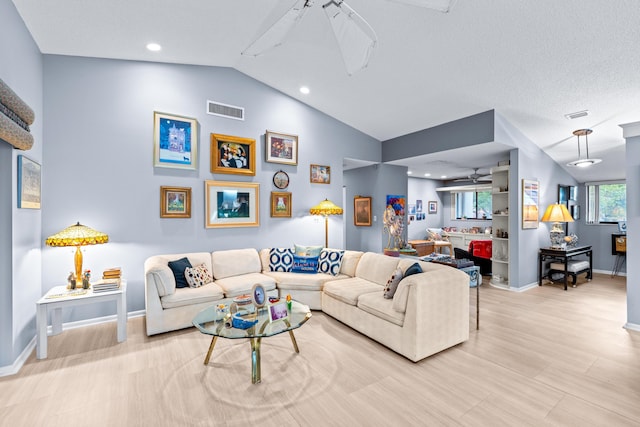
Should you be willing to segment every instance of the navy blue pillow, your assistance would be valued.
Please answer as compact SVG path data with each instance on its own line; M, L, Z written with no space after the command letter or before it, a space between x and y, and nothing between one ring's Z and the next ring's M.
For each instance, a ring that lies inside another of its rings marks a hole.
M172 271L176 281L176 288L184 288L189 287L188 283L185 276L185 268L192 268L192 265L186 257L175 261L169 261L168 265Z
M292 267L291 272L296 273L317 273L318 269L318 257L310 257L300 256L294 255L293 259L293 263Z
M416 274L424 272L418 263L415 263L409 267L405 272L403 278L405 278L411 275Z

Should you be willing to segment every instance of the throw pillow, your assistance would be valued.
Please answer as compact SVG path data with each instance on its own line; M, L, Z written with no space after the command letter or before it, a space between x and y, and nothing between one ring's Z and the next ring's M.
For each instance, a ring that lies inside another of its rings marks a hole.
M407 269L404 274L403 278L405 278L411 275L416 274L424 272L423 271L419 264L416 262L408 268Z
M428 240L437 241L442 241L443 239L441 232L431 229L427 229L427 232Z
M334 250L324 248L321 252L319 258L318 272L334 275L338 275L341 267L342 259L344 254L344 250Z
M292 273L316 273L318 266L318 257L307 257L294 255L293 260Z
M403 278L403 276L401 268L397 268L394 272L389 280L388 280L384 289L384 298L388 299L392 299L397 289L399 283Z
M291 248L271 248L269 256L269 267L270 271L290 272L292 267L293 261L293 257L294 253Z
M185 270L184 274L189 287L196 288L212 282L213 282L213 278L210 273L205 264L200 265L192 268L188 267Z
M295 248L295 254L299 256L310 257L319 257L321 251L323 247L321 246L305 246L294 244Z
M178 260L169 262L168 265L172 271L176 281L176 288L185 288L189 286L186 280L185 275L185 269L193 267L188 259L185 257Z

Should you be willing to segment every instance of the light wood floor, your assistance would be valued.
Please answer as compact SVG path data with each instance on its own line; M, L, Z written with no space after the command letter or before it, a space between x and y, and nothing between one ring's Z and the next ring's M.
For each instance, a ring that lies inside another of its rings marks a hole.
M152 337L144 335L144 318L130 319L128 341L117 344L115 322L72 330L49 338L49 359L38 361L33 353L18 375L0 378L0 426L231 426L248 424L266 426L373 426L400 425L531 426L552 425L575 426L640 426L640 333L622 329L626 316L625 279L596 275L592 282L579 281L579 286L564 292L559 285L547 285L522 293L507 292L484 285L480 288L481 310L480 331L475 330L475 289L471 293L470 341L414 364L318 311L296 333L301 354L294 354L287 334L263 340L262 384L250 384L249 344L245 341L219 340L208 367L202 364L210 340L193 328Z

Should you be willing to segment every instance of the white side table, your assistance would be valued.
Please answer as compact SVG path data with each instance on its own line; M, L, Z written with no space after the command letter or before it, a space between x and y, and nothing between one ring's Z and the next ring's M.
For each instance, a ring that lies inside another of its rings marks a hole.
M92 288L88 289L86 293L79 295L73 291L66 290L66 286L57 286L49 290L41 299L36 302L36 326L37 330L36 345L36 355L37 359L42 359L47 357L47 339L48 311L52 310L52 335L56 335L62 333L62 309L67 307L107 301L115 301L117 309L117 341L121 342L125 341L127 337L126 280L121 279L121 285L119 289L113 291L94 293Z

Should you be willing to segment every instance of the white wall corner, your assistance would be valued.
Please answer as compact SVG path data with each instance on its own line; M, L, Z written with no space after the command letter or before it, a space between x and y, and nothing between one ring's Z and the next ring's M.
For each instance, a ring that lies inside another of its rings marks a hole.
M638 122L633 122L625 124L621 124L619 125L623 130L623 136L625 139L640 136L640 121Z

